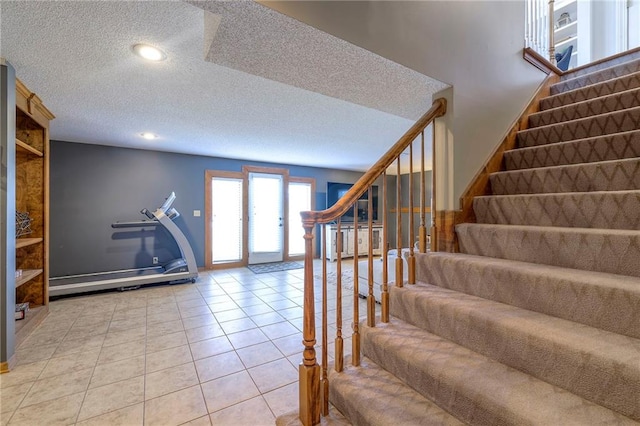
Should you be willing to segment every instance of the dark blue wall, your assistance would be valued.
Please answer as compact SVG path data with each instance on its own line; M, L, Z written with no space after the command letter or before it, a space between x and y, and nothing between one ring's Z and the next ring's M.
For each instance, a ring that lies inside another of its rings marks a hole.
M204 190L206 170L242 171L242 165L288 168L291 176L316 178L316 209L324 209L326 202L326 185L327 181L353 183L363 174L354 172L277 164L252 162L208 157L64 142L51 141L50 172L50 273L51 277L133 268L151 265L151 258L157 255L161 262L177 257L178 251L162 230L114 229L110 227L113 222L145 219L139 212L143 208L156 209L173 190L177 196L174 206L182 215L175 222L190 240L199 267L204 265L205 226L204 221ZM200 210L202 215L194 218L192 210Z

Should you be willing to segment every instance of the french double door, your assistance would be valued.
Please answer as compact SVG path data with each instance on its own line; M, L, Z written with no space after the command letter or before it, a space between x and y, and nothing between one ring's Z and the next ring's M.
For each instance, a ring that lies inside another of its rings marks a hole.
M207 171L205 200L206 206L206 241L205 252L207 268L226 267L299 259L304 255L304 231L301 223L300 212L314 209L313 196L315 189L315 179L293 177L289 176L288 170L245 166L242 172Z

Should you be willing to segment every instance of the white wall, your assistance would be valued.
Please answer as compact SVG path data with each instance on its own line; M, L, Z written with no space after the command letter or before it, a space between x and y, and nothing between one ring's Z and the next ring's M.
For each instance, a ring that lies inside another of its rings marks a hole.
M301 21L453 86L454 183L452 188L455 205L441 208L458 208L457 200L473 177L529 101L545 75L523 60L525 2L519 1L325 1L318 2L260 1L264 4Z
M628 5L629 6L628 11L628 47L632 48L640 46L640 0L629 0Z
M618 23L617 6L619 0L615 1L607 0L594 0L590 2L591 9L589 34L591 38L591 53L590 57L592 61L616 54L624 50L626 34Z

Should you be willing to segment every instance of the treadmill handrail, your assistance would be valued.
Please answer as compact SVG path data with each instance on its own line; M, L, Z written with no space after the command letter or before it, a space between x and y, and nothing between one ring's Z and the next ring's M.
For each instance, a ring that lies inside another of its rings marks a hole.
M190 243L184 234L176 224L165 213L160 207L153 214L159 222L170 234L176 242L182 258L186 261L189 273L194 274L197 278L198 272L197 264Z
M167 211L171 206L176 198L175 192L172 191L163 204L157 209L161 210L166 213Z
M112 223L111 226L113 228L122 228L141 227L158 226L162 225L155 219L153 220L130 221Z

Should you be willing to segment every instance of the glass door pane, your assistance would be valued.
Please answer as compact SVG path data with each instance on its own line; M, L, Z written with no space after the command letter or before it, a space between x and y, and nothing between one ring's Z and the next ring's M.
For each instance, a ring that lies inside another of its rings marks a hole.
M242 213L243 179L213 177L212 179L211 194L212 227L211 225L211 243L212 263L241 261L243 248L242 243Z
M249 173L249 264L283 261L283 242L284 238L283 215L283 176L278 174Z
M288 193L289 197L288 228L288 255L291 256L303 255L305 250L304 232L300 215L300 211L307 211L311 210L311 185L308 183L301 183L293 182L289 184Z

